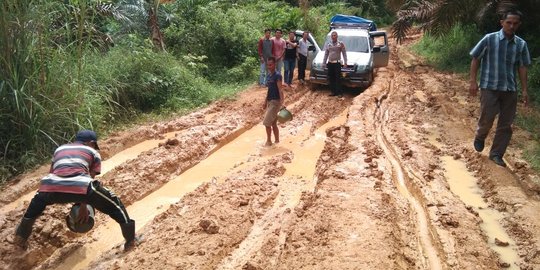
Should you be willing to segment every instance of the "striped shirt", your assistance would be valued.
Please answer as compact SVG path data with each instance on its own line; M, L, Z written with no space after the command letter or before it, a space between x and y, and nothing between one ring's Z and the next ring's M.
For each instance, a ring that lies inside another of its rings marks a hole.
M39 190L41 192L58 192L80 194L86 194L89 183L93 181L90 172L100 173L101 169L101 158L99 153L94 149L79 143L73 143L60 146L56 150L54 154L50 172L48 175L41 179Z
M487 89L503 91L516 91L517 87L516 80L516 68L531 65L531 61L526 41L516 35L511 39L507 39L502 29L500 31L487 34L471 51L470 54L473 57L481 60L480 82L479 87L483 89Z

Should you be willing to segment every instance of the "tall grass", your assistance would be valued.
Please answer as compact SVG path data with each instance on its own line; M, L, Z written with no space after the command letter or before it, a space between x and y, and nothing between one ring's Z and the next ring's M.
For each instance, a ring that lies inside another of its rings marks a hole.
M151 43L146 37L131 35L124 40L119 39L115 48L105 52L95 45L97 41L93 35L95 17L91 7L82 1L75 6L59 2L4 0L0 6L0 183L49 159L52 151L55 147L72 139L76 131L82 128L91 128L100 132L131 121L144 114L165 114L192 109L239 90L238 85L255 78L254 72L255 58L245 57L237 60L242 64L222 70L225 78L237 79L232 83L217 82L213 84L202 76L205 70L204 59L155 52Z
M429 63L440 69L456 72L460 72L464 73L468 71L471 59L469 53L470 51L482 36L473 25L463 25L457 24L446 34L441 37L436 37L426 33L421 40L421 41L413 46L413 51L425 57L428 62Z
M139 119L185 112L214 100L234 94L248 83L256 80L258 68L256 43L264 28L271 27L288 30L308 29L321 39L327 32L328 19L336 13L364 12L345 3L319 3L311 8L302 10L282 2L246 0L238 1L177 1L167 6L168 20L160 21L168 52L156 52L146 27L125 27L126 20L114 20L125 16L114 17L100 9L100 1L65 1L1 0L0 8L0 183L7 179L49 159L52 151L55 147L72 139L76 131L82 128L95 129L100 133ZM132 25L146 26L147 20L133 16ZM125 12L130 9L120 8L114 11ZM118 6L126 3L115 1Z
M38 8L30 1L7 0L2 2L0 10L0 119L2 124L0 128L0 145L1 149L0 170L0 182L11 175L16 174L37 164L47 156L50 149L71 135L77 126L72 120L77 107L76 98L71 95L66 95L69 86L66 81L59 81L49 73L49 68L46 63L51 59L59 59L70 56L52 50L48 43L53 39L54 34L47 30L51 22L48 10L54 5L43 5Z

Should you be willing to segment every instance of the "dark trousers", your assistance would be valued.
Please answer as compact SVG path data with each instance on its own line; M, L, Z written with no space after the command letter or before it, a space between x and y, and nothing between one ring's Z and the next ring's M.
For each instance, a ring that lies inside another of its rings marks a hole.
M307 64L307 57L301 54L297 54L299 55L298 62L298 80L305 80L305 72Z
M97 181L93 181L88 188L87 194L77 194L54 192L37 192L31 201L29 207L23 217L33 219L41 215L48 205L68 203L84 203L89 204L98 210L108 215L120 224L125 224L130 222L130 219L124 206L118 197L111 191L104 187Z
M512 124L516 114L517 100L517 91L502 91L482 89L480 93L481 111L475 138L481 140L485 140L492 126L496 116L499 115L494 139L490 152L490 157L497 155L501 157L504 155L512 135Z
M340 79L341 71L341 63L337 62L339 63L329 63L327 64L328 70L328 78L330 87L332 94L338 95L342 94L341 91Z

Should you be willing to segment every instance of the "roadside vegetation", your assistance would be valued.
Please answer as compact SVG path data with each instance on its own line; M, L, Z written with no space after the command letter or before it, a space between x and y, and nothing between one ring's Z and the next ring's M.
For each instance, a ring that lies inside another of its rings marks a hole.
M144 121L152 121L188 112L214 100L231 96L256 80L259 67L256 44L265 28L280 28L285 31L299 29L309 30L321 39L326 34L329 17L339 13L375 18L383 24L392 23L392 15L385 7L385 1L257 1L253 0L231 1L192 0L184 1L144 0L87 1L73 0L64 1L6 0L0 3L0 185L9 179L49 160L52 150L57 146L73 139L73 133L82 128L94 129L103 137L110 131Z
M408 30L415 25L427 30L425 36L415 49L437 67L456 72L466 72L469 64L468 51L483 34L497 28L496 12L515 4L526 13L527 19L522 27L523 36L529 43L533 57L537 57L530 71L530 95L534 105L530 113L518 115L517 123L531 132L538 143L540 96L540 45L538 11L533 1L451 1L369 0L328 1L314 0L261 1L250 0L232 1L189 0L185 1L143 0L118 0L107 2L92 0L45 1L25 0L4 0L0 5L0 185L5 181L48 160L54 147L71 140L76 131L83 128L96 129L102 138L110 131L144 121L152 121L188 112L217 99L233 96L239 90L256 81L258 69L256 42L265 28L289 30L301 29L310 31L320 43L326 34L328 20L337 13L363 16L375 20L379 26L392 25L392 31L399 40L405 37ZM526 154L534 166L540 170L540 147L528 147Z
M454 1L403 1L396 20L393 25L392 31L399 41L405 38L409 29L414 26L424 29L425 33L421 41L412 47L413 51L421 55L432 65L440 69L453 72L462 73L468 79L470 60L469 52L484 34L500 30L499 17L506 10L517 9L523 12L524 18L517 34L527 41L533 63L529 68L528 79L528 92L530 100L530 108L520 107L515 123L532 134L534 144L518 142L524 150L525 157L534 169L540 172L540 37L540 19L537 15L540 11L537 1L493 1L489 0L471 2L462 0Z

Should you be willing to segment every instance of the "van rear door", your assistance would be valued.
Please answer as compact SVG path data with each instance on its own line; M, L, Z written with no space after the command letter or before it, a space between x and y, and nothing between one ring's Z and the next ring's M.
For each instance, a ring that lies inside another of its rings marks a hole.
M389 51L388 40L387 35L385 31L373 31L368 34L370 35L371 49L373 57L373 64L375 68L388 66L389 56Z

